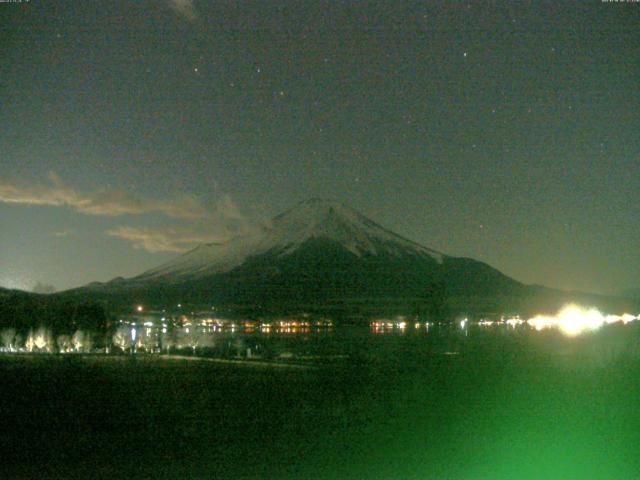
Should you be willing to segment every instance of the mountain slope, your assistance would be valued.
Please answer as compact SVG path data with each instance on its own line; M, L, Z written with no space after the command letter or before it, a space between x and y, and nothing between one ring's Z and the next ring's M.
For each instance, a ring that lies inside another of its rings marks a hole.
M233 310L252 313L313 311L339 315L356 313L366 315L416 312L441 308L445 301L469 311L477 310L495 312L504 306L503 298L521 297L526 289L523 285L485 264L472 259L451 257L406 239L382 227L344 204L320 199L313 199L301 203L276 218L252 235L233 239L226 243L202 245L160 266L131 279L119 279L103 284L94 284L75 291L79 294L89 293L111 302L123 304L139 302L161 305L176 303L225 306Z
M344 204L320 199L311 199L274 218L270 225L262 227L259 232L247 237L236 238L224 243L215 243L202 245L167 263L144 273L135 279L143 281L157 279L164 281L179 281L183 279L227 272L240 265L249 258L270 252L279 258L293 253L309 240L321 238L335 242L357 257L365 255L391 254L397 256L409 253L441 262L444 255L403 238L383 228Z

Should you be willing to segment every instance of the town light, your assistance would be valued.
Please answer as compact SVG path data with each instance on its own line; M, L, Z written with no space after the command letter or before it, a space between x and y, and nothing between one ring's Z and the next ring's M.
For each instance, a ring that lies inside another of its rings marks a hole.
M587 309L574 304L566 305L556 316L549 316L539 315L527 321L527 324L538 331L549 328L557 328L565 335L571 337L587 332L597 330L606 324L620 322L625 324L638 318L626 313L622 316L614 315L609 315L605 316L596 309L592 308Z

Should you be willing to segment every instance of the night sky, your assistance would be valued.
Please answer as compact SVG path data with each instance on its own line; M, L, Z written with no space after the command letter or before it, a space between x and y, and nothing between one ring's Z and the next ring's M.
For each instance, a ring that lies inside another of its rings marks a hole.
M57 290L139 273L201 243L244 234L261 222L311 196L341 200L393 231L444 253L480 259L522 282L608 293L640 285L640 3L583 2L470 2L170 1L110 2L33 0L27 3L0 3L0 286L30 290L51 285Z

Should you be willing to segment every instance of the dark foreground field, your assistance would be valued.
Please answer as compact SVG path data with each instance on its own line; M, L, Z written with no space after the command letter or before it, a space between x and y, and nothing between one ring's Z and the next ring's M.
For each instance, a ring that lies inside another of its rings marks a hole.
M640 363L632 339L622 348L608 346L606 336L563 340L553 334L532 334L479 337L454 341L455 355L421 347L421 338L403 338L389 344L363 343L349 361L306 369L235 365L157 358L42 356L0 356L0 477L10 479L72 478L235 479L247 478L304 479L640 479ZM636 331L628 328L623 335L637 335Z

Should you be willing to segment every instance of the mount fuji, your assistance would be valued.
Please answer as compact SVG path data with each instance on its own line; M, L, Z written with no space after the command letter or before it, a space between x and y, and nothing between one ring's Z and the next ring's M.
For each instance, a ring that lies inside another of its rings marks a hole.
M147 304L168 305L178 302L201 306L214 305L244 313L270 313L318 312L336 315L369 315L433 311L436 315L445 302L450 307L460 303L471 310L498 311L497 298L520 297L527 287L486 264L472 259L453 257L426 247L389 231L343 203L321 199L312 199L300 203L291 209L277 216L253 234L232 239L226 242L204 244L164 264L129 279L119 278L106 283L93 283L74 292L88 294L122 305L143 302Z
M383 256L397 257L412 256L426 261L442 263L444 255L403 238L385 229L344 204L322 199L312 199L301 203L292 209L275 217L268 226L263 226L259 232L249 236L236 238L224 243L213 243L201 245L189 252L167 263L146 272L135 278L140 281L159 280L170 282L227 272L241 265L248 259L268 253L276 262L305 248L309 242L320 240L331 243L335 247L350 253L356 258Z

